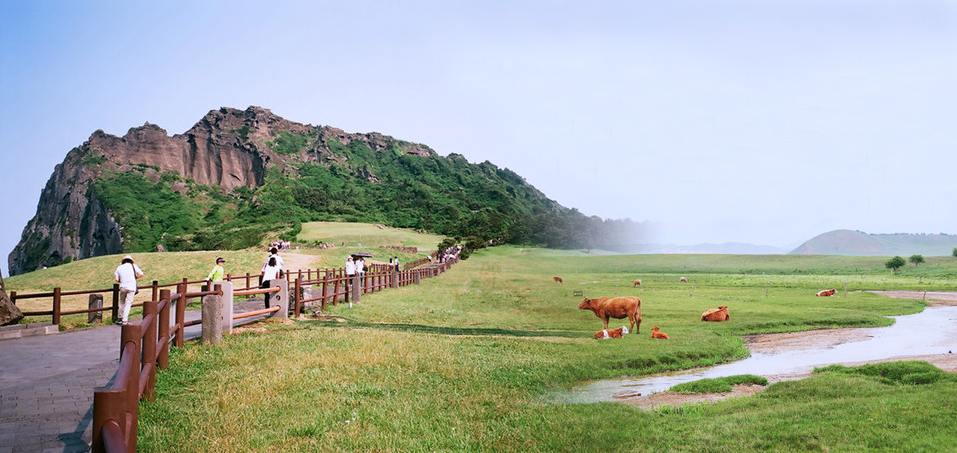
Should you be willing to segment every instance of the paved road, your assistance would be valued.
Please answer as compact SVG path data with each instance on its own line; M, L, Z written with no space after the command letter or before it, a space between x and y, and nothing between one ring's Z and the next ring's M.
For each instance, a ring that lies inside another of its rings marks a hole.
M110 384L119 364L120 326L108 325L78 331L0 341L0 453L71 452L88 452L92 438L93 389ZM201 325L186 328L186 339L201 336ZM187 311L187 321L200 318L200 311ZM249 306L250 300L235 311L247 311L256 307ZM262 308L262 301L258 300L258 308Z

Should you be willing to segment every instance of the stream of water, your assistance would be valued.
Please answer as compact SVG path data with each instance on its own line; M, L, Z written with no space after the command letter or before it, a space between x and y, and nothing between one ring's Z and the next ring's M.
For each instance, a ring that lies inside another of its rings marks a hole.
M715 378L746 374L765 376L807 373L818 367L837 364L878 360L903 356L942 354L957 350L957 306L926 307L921 313L891 317L896 320L892 326L876 328L863 328L865 339L821 348L795 350L774 354L753 354L747 359L722 365L630 378L623 378L591 382L554 397L554 403L587 403L617 400L664 391L678 384L708 378Z

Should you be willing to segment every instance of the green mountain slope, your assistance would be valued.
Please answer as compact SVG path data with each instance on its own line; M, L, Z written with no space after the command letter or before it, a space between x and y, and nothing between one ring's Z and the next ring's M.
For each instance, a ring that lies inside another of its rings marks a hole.
M85 144L73 149L55 171L41 197L37 214L30 222L9 259L12 274L92 256L115 253L166 250L236 249L255 246L272 237L294 238L304 221L354 221L425 230L459 238L473 248L500 243L529 243L564 248L589 248L622 243L636 226L631 220L602 220L559 205L512 171L487 162L475 164L455 152L444 158L425 145L408 142L377 133L351 134L333 127L306 125L285 120L258 106L244 110L225 108L212 111L185 133L171 136L155 125L145 124L118 138L97 130Z
M957 235L939 234L868 234L860 231L844 230L835 230L817 236L809 240L794 250L790 254L854 255L861 256L908 256L916 254L930 256L949 256L957 245Z

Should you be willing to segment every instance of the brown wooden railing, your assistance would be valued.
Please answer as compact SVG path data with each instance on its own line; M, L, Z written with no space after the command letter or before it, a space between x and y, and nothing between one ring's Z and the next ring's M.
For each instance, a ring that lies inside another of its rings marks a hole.
M143 303L143 318L139 323L123 323L120 342L120 361L112 385L94 392L92 452L133 453L137 448L138 406L140 399L151 400L155 397L156 374L158 369L166 369L171 346L183 347L186 327L202 321L185 322L185 308L190 298L223 294L218 291L187 292L189 282L185 280L175 284L177 293L171 294L170 289L162 289L154 299ZM327 299L335 304L340 295L348 299L348 277L337 269L316 271L314 280L312 270L296 272L295 287L296 300L295 313L299 313L301 303L319 300L324 308ZM363 291L373 292L392 286L403 286L419 282L423 278L438 276L459 260L454 258L444 263L426 268L399 272L373 272L365 275ZM250 285L251 274L233 280L245 279L247 287L234 291L234 295L248 295L275 292L278 288L261 288ZM315 298L301 299L301 285L322 283L322 296ZM275 306L267 309L233 315L233 319L277 312L281 307ZM174 325L170 323L171 306L176 305ZM336 289L331 293L326 292L330 285ZM337 291L341 283L343 292Z
M94 391L93 430L93 452L135 452L137 439L138 403L140 399L152 400L155 395L155 384L157 369L167 368L171 340L178 348L183 345L185 325L183 321L186 305L190 297L220 294L216 291L185 293L186 282L178 284L178 293L172 296L169 289L162 289L158 300L143 302L143 319L137 323L127 323L122 325L120 344L120 362L112 386ZM171 306L176 303L176 325L170 325Z

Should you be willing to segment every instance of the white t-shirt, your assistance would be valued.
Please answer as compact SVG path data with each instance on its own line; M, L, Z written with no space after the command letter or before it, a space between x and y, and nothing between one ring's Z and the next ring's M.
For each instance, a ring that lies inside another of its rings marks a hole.
M281 268L283 267L283 261L281 257L277 254L273 254L268 257L267 258L263 265L261 270L264 272L268 266L269 258L275 258L278 267Z
M137 275L142 276L143 274L142 270L134 263L124 263L117 267L114 274L115 278L120 283L119 288L134 291L137 289L136 280Z
M363 274L364 272L364 260L360 259L356 261L356 269L359 274Z
M356 266L354 262L352 261L347 261L345 267L345 271L347 275L355 275L356 271Z
M263 280L266 281L275 279L279 278L280 266L267 266L264 270Z

